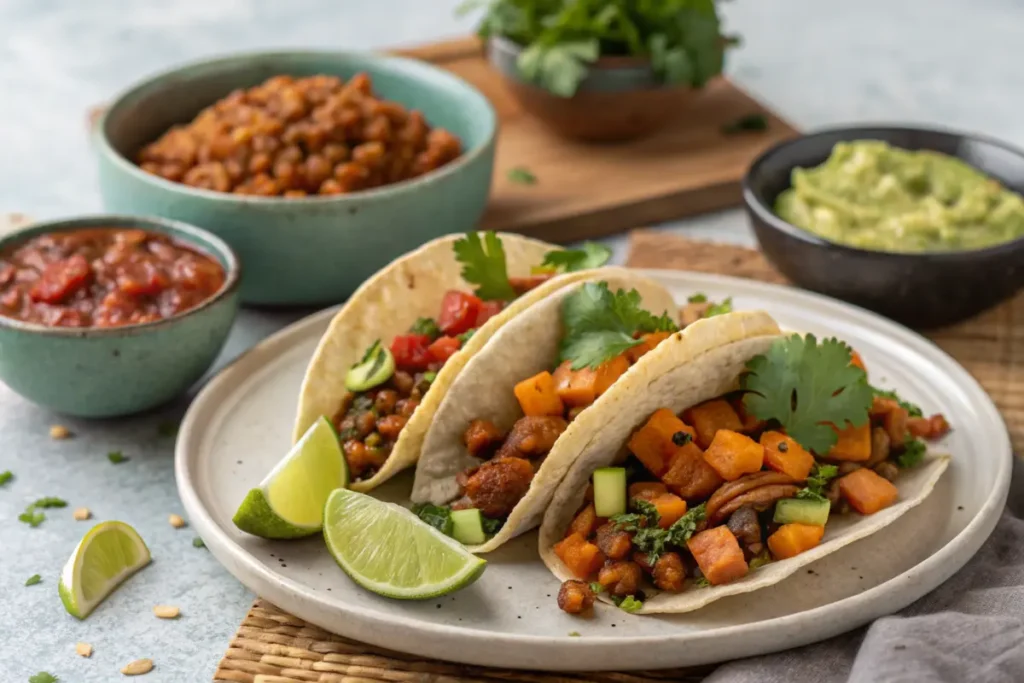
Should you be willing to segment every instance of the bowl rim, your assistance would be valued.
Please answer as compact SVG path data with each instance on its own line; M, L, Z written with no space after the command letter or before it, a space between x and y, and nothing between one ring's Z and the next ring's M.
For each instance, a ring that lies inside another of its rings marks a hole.
M230 53L188 61L139 79L117 93L92 126L92 136L96 141L97 153L107 158L123 172L164 190L230 205L253 205L272 206L349 204L363 200L385 200L437 183L459 172L487 154L496 141L499 121L493 105L481 91L463 78L425 61L371 51L315 50L261 50ZM175 79L194 69L222 66L236 68L256 59L268 60L327 57L342 61L354 59L376 62L385 68L430 85L432 89L437 90L423 75L442 80L462 91L463 95L473 98L486 114L487 133L481 142L452 161L420 176L378 187L347 194L324 196L317 195L295 198L242 195L199 188L168 180L145 171L113 147L106 133L108 117L130 99L155 86L163 86L164 91L172 91L183 86Z
M741 182L743 200L748 209L753 212L762 223L777 231L809 244L828 247L838 252L856 256L896 260L918 259L923 258L940 261L957 261L966 258L996 257L1020 249L1024 244L1024 236L983 248L946 251L935 250L906 252L896 252L862 248L831 241L782 219L772 209L752 187L752 179L766 162L785 149L812 139L840 134L849 136L849 140L872 139L868 136L857 137L857 131L915 132L941 135L975 141L999 148L1020 158L1024 165L1024 150L991 136L938 126L925 126L884 123L869 123L828 127L775 143L757 156L748 168ZM789 169L790 174L797 165ZM981 172L975 165L968 164Z
M163 327L169 327L184 319L214 306L238 290L241 277L241 264L236 254L226 242L207 230L179 221L164 218L123 214L90 214L34 223L0 236L0 252L10 245L26 241L38 235L57 232L70 232L91 227L136 228L161 234L186 243L193 249L220 262L222 257L225 267L225 281L215 293L194 307L160 320L113 327L53 327L23 321L0 314L0 329L65 338L91 338L132 336ZM198 241L205 240L209 246Z

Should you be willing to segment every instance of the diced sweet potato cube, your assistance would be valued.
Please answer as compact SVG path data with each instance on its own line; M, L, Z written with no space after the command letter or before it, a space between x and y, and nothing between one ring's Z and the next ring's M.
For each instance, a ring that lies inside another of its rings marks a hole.
M764 447L747 436L738 432L726 429L721 429L716 434L710 446L704 453L704 459L725 480L732 481L746 474L757 472L762 468L764 460Z
M717 471L706 462L702 451L696 444L691 442L677 450L673 457L668 470L661 478L671 491L689 501L703 500L711 495L723 482Z
M565 361L555 370L554 377L555 389L558 396L566 405L576 407L585 407L593 403L596 398L597 372L587 367L577 370L571 370L571 361Z
M514 393L523 411L526 416L563 416L564 406L555 389L554 379L551 373L544 371L515 385Z
M644 355L655 348L659 344L671 336L672 332L656 332L644 334L640 337L641 343L629 349L626 354L631 363L635 363Z
M619 355L601 364L595 371L595 398L600 396L618 380L630 367L630 363L625 355Z
M717 526L695 535L687 542L687 546L699 566L704 577L713 585L721 585L741 578L748 573L748 565L736 538L726 526Z
M680 447L672 437L679 432L685 432L693 439L693 430L682 421L670 410L663 408L654 412L645 424L632 435L628 444L629 449L644 465L655 476L661 477L668 469L672 457Z
M796 556L818 545L822 538L825 530L824 526L810 525L799 523L791 523L780 526L768 539L768 545L774 559L781 560Z
M766 431L761 436L760 443L764 448L764 464L771 469L788 475L799 482L806 480L815 463L813 456L796 441L780 432L774 431Z
M870 469L861 468L839 479L839 487L840 493L855 510L863 515L870 515L893 504L898 498L899 494L898 490L893 484Z
M582 535L574 533L554 545L554 551L572 573L580 579L587 579L593 574L598 571L603 564L605 559L597 545L587 541Z
M666 485L661 482L636 482L629 485L628 492L629 500L639 498L650 501L659 495L668 492Z
M750 414L745 408L742 395L730 400L730 404L738 415L742 427L741 431L748 434L762 429L766 423Z
M828 453L829 459L858 462L870 459L871 453L871 431L870 420L863 425L856 427L850 426L843 429L832 427L838 435L838 440Z
M594 503L589 503L576 515L567 532L566 536L576 533L580 534L583 538L589 538L598 525L598 518L596 514Z
M725 399L714 399L688 409L684 414L684 420L694 428L698 445L704 449L708 448L719 430L728 430L740 433L743 429L742 423L736 412Z
M674 494L670 493L664 493L657 496L651 501L659 513L659 527L666 529L669 527L686 513L687 507L686 501Z

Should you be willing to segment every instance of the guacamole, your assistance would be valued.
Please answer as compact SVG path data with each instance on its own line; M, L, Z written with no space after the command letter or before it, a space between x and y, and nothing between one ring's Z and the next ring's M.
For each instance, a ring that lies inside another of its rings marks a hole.
M970 250L1006 242L1024 235L1024 198L956 158L933 151L911 151L894 147L880 141L863 140L836 144L827 160L816 168L795 168L792 173L792 187L779 195L774 211L786 221L831 241L865 249L902 252Z

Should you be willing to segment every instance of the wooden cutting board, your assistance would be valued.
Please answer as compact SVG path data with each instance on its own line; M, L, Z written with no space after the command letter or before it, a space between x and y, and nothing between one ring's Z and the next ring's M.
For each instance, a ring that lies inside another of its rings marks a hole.
M681 111L676 122L649 138L626 143L606 144L582 143L559 138L522 111L496 71L487 63L481 42L475 38L465 38L399 51L395 53L427 61L457 74L480 89L493 102L501 123L492 200L481 224L487 229L519 232L558 243L595 237L740 204L740 182L750 162L766 147L797 134L792 126L724 78L711 83L689 109ZM750 113L763 113L769 121L768 131L722 134L722 126ZM508 181L507 172L515 167L527 167L539 181L529 187Z

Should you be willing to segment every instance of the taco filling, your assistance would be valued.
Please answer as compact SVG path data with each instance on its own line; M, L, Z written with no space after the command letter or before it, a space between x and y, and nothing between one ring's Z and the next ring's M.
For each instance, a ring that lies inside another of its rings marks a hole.
M768 563L792 558L820 544L832 515L871 515L895 503L900 495L893 483L903 470L919 465L927 452L923 439L940 439L950 428L943 415L924 417L919 407L869 385L860 358L841 342L794 336L777 340L766 353L748 361L739 390L690 407L678 415L665 407L654 412L627 440L628 455L621 466L595 469L582 503L563 537L552 549L574 578L563 582L556 601L561 609L573 615L587 610L601 593L626 611L637 611L651 592L675 593L734 582Z
M462 278L475 286L474 291L448 290L442 297L438 317L422 317L413 322L406 333L395 336L386 346L378 339L348 372L345 392L336 411L330 418L338 433L352 479L356 481L370 478L383 466L403 429L444 364L461 349L474 332L507 307L512 301L561 273L600 267L610 256L610 250L600 245L586 243L581 250L558 250L549 252L527 277L508 277L501 240L493 233L485 233L483 242L477 233L470 233L453 243L456 259L463 267Z
M430 524L452 515L455 523L451 528L439 527L467 545L480 545L497 532L530 489L535 474L569 424L604 393L643 356L681 328L666 311L659 316L641 308L638 291L611 290L606 282L587 282L565 298L561 306L562 335L555 367L519 381L512 390L522 415L506 430L484 415L471 419L461 438L467 453L479 462L457 473L458 497L447 506L421 505L415 509ZM704 296L700 295L702 310L693 320L730 311L731 303L708 305Z

